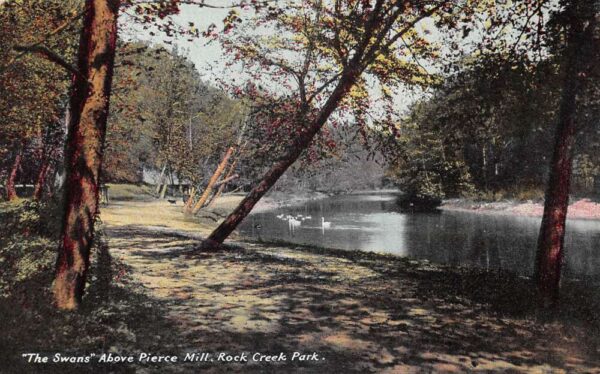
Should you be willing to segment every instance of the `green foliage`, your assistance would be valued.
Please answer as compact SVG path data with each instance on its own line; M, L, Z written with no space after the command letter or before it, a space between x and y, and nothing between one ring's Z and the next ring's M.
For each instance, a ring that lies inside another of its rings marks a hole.
M0 323L0 350L4 356L2 372L18 373L31 372L32 366L24 361L20 355L24 352L46 352L49 346L57 352L71 353L75 347L80 352L105 352L129 354L159 350L168 344L169 334L156 338L157 331L173 331L174 327L163 318L164 311L158 303L144 294L143 289L132 282L124 265L110 257L101 229L96 229L95 242L92 250L90 275L83 308L79 313L62 313L51 304L50 288L58 243L53 226L59 221L54 207L37 204L22 200L15 203L0 203L0 222L7 225L0 230ZM53 364L51 371L65 373L95 373L106 369L102 364L75 366L71 364ZM114 281L118 273L120 281L117 285ZM136 368L124 368L130 371L136 371Z
M113 97L108 125L104 169L105 180L117 182L140 182L143 167L160 171L165 165L167 174L197 182L205 175L203 164L216 163L224 149L233 143L235 134L241 121L242 109L239 103L228 98L221 92L203 83L192 63L176 49L171 53L162 48L153 48L140 42L122 45L117 56Z
M142 184L137 185L129 184L117 184L111 183L107 184L109 197L110 200L125 201L138 200L142 200L147 199L154 196L153 189L149 186Z
M3 228L0 234L0 268L4 271L0 272L0 287L2 291L1 298L25 292L28 288L46 288L50 283L53 265L56 258L57 239L56 234L59 230L58 223L60 219L57 205L52 203L46 204L37 203L27 200L19 200L21 201L0 203L0 220L3 224Z
M0 168L6 169L13 159L15 154L21 150L25 150L26 172L33 172L37 163L31 161L32 157L37 158L44 152L40 150L44 144L49 142L48 136L56 135L47 129L59 122L65 107L71 75L63 68L35 54L16 52L13 47L30 45L37 43L64 57L65 61L72 64L77 46L79 25L78 20L73 20L60 32L46 37L80 11L83 4L81 0L51 0L45 1L23 0L21 1L7 1L0 13L0 88L0 158Z
M481 192L493 197L496 192L515 190L516 186L529 186L535 190L543 186L552 143L553 126L560 88L556 66L550 60L539 63L535 71L530 70L527 64L505 59L501 56L486 56L485 61L473 60L466 65L467 69L451 78L436 90L433 95L414 106L410 115L401 126L397 144L399 148L398 155L390 170L390 175L396 178L403 188L442 197L453 197Z

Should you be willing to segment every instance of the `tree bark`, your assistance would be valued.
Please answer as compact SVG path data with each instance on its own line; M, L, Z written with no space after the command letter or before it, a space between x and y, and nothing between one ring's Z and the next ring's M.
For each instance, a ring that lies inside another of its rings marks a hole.
M239 175L237 174L233 174L235 175L232 175L222 179L216 183L215 183L214 187L219 187L225 185L235 179L239 178Z
M196 192L196 188L193 186L192 186L188 197L185 203L184 208L184 212L188 212L191 208L191 206L195 197Z
M94 234L94 223L98 210L99 183L111 89L117 33L117 22L120 0L86 0L84 21L78 51L78 75L74 75L70 101L70 116L65 154L66 180L61 239L53 289L55 305L60 309L67 310L77 309L80 304L84 291L86 277L89 265L89 256Z
M160 176L159 175L158 181L156 187L156 194L158 195L160 192L164 175L165 175L166 167L166 162L165 165L163 165Z
M41 162L38 171L33 195L33 199L37 201L41 199L45 189L48 185L47 181L48 177L51 173L53 163L56 159L59 148L58 144L64 144L64 140L62 138L62 127L60 123L56 122L51 122L46 128L39 151ZM47 192L50 194L51 190Z
M228 171L225 175L224 179L222 180L218 190L213 195L211 199L208 204L209 207L213 205L216 200L222 193L228 182L232 176L233 172L235 171L235 167L240 156L237 157L231 164Z
M8 201L12 201L18 198L18 194L17 194L15 186L17 174L19 169L21 165L23 149L21 147L16 155L8 177L6 185L7 197Z
M584 16L589 18L590 14L579 9L570 14L570 26L565 53L564 68L565 73L553 154L550 165L549 176L545 198L544 211L538 239L534 277L540 306L545 308L557 305L559 293L566 219L569 201L569 193L571 178L574 140L576 131L578 95L582 92L586 80L585 76L593 60L592 56L593 35L596 22L592 13L592 18L586 27Z
M227 151L225 155L219 164L213 175L211 177L205 189L199 199L194 206L192 210L192 214L196 214L202 207L210 195L212 191L213 187L226 167L229 159L232 155L236 147L230 146Z
M163 184L162 183L162 188L159 195L160 199L164 199L165 198L168 187L168 181L164 181L166 182Z
M50 168L50 164L48 156L44 155L42 159L42 162L37 175L36 182L33 194L33 200L38 201L41 199L45 184L46 184L47 175Z
M342 76L336 87L316 118L305 130L282 158L274 164L268 172L264 175L260 181L241 202L236 208L210 235L205 241L204 247L216 247L221 244L235 229L250 212L256 204L284 173L298 158L309 145L349 90L355 82L361 70L356 66L348 69Z

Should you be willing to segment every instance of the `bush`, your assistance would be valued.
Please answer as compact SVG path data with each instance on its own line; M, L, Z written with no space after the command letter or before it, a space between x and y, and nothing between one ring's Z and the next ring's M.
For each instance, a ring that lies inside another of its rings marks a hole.
M8 202L0 203L0 220L3 224L3 228L0 232L0 268L4 271L0 272L0 297L7 297L12 295L23 294L29 289L39 290L48 286L51 280L53 264L56 258L57 238L60 223L57 204L51 203L40 203L27 200L20 200L16 202Z

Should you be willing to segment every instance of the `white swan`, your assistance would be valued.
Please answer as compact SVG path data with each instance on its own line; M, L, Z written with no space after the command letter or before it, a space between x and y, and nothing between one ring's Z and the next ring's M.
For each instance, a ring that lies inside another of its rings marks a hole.
M288 219L288 223L289 229L292 235L294 234L295 230L295 228L300 226L301 225L301 221L297 220L292 217L291 217L289 218Z
M331 222L329 222L325 221L324 217L321 217L321 221L322 225L321 225L323 229L328 228L332 227L331 226Z

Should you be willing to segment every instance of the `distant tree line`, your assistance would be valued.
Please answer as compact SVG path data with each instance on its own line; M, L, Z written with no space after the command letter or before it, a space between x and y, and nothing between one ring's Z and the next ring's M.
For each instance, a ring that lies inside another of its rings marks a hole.
M548 167L555 136L555 119L558 113L564 75L560 66L560 46L554 45L551 50L554 55L532 65L529 61L510 58L506 55L486 55L484 59L467 60L460 72L452 76L425 98L415 104L400 125L399 135L393 138L390 163L386 173L397 185L411 195L447 198L466 196L488 199L506 198L529 199L541 199L548 179ZM597 80L590 79L590 84L578 99L580 103L573 165L572 192L587 196L600 194L600 86ZM590 75L598 76L598 66Z

